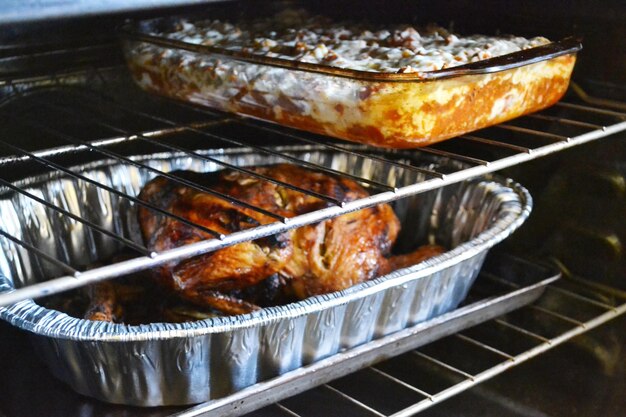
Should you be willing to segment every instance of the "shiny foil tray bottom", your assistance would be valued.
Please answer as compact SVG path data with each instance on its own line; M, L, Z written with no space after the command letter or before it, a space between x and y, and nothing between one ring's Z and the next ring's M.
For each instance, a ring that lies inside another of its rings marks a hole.
M436 243L450 249L443 254L419 264L355 286L346 290L240 316L215 318L183 324L162 323L134 326L81 320L44 308L29 300L0 310L0 317L33 334L35 347L54 375L80 393L109 402L145 406L193 404L215 399L393 333L453 310L464 299L478 272L489 249L519 227L529 214L532 202L526 190L510 180L492 176L467 181L399 200L393 203L403 229L397 245L403 252L424 243ZM107 258L121 248L114 240L97 235L69 218L54 216L26 198L11 193L0 197L0 227L73 265ZM88 183L55 173L22 181L30 193L41 195L115 233L137 240L136 206ZM403 186L424 180L424 174L397 166L372 164L358 156L335 153L315 147L292 147L280 151L296 158L351 172L362 177ZM0 255L0 269L6 277L0 290L4 291L60 275L59 271L7 242L2 242L4 250ZM137 167L104 160L72 168L85 175L135 196L153 174ZM220 166L205 159L173 154L155 154L135 158L165 172L177 169L212 172ZM280 162L280 156L270 157L243 149L205 151L227 163L245 166ZM454 163L440 158L425 157L411 164L424 168L435 168L442 173L459 167Z

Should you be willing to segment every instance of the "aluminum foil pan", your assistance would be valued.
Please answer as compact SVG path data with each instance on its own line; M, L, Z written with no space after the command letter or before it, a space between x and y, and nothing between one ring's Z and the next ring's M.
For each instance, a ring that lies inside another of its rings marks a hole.
M318 296L285 306L267 308L250 314L232 317L220 317L183 324L159 323L135 326L81 320L40 306L30 299L0 310L0 317L31 333L35 347L54 375L80 393L109 402L143 406L193 404L220 397L259 382L452 310L463 300L478 273L488 249L512 233L529 215L532 203L527 190L512 181L497 177L482 177L396 201L393 205L404 227L398 243L404 250L430 241L452 249L427 261L336 293ZM22 196L6 193L0 200L0 227L71 264L85 264L108 257L119 249L115 241L99 236L69 218L53 215ZM53 173L44 177L30 178L22 183L31 193L40 195L109 229L138 240L134 207L113 195L59 173ZM386 165L383 169L354 155L338 154L310 147L281 149L299 158L336 168L348 167L357 175L384 181L394 180L399 187L424 179L419 172ZM0 280L0 291L7 291L60 273L7 241L0 241L4 250L0 254L0 271L7 277ZM76 167L81 173L134 195L154 174L114 161L100 161ZM204 171L220 169L216 164L182 155L155 154L136 158L162 170L185 169ZM239 150L207 151L231 164L254 165L278 162L280 158ZM441 171L459 169L446 160L429 158L416 165Z

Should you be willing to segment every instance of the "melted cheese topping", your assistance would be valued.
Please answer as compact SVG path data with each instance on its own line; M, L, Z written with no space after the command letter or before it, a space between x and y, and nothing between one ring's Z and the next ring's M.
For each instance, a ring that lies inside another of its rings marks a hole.
M441 27L431 26L420 29L405 25L383 30L372 31L361 25L334 23L321 16L309 16L304 10L287 10L270 18L235 24L217 20L191 21L182 19L174 31L155 34L186 42L240 51L252 54L371 72L406 73L428 72L461 65L511 53L549 43L546 38L540 37L529 39L521 37L495 37L476 35L464 37L450 33Z

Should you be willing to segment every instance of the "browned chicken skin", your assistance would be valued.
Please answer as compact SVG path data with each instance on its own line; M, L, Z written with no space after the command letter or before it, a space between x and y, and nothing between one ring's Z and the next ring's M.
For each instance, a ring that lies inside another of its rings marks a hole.
M404 266L415 263L441 252L440 247L427 247L412 254L388 258L399 231L400 223L389 205L384 204L347 214L315 224L302 227L276 236L239 244L191 259L159 267L156 273L162 282L192 302L211 306L227 314L239 314L255 310L254 305L227 295L229 291L240 290L257 284L275 273L284 277L291 291L299 298L341 290ZM167 211L218 232L226 234L269 223L276 220L250 209L241 207L209 194L158 176L144 187L138 197ZM286 217L291 217L327 206L328 202L238 171L225 170L217 173L180 172L176 174L242 201ZM287 164L249 168L260 174L346 202L369 196L368 192L354 181ZM142 207L139 210L139 222L148 249L161 251L211 238L210 234L171 218Z
M101 321L117 321L120 315L120 309L117 296L115 283L110 281L106 281L91 286L87 288L90 303L83 317L88 320Z

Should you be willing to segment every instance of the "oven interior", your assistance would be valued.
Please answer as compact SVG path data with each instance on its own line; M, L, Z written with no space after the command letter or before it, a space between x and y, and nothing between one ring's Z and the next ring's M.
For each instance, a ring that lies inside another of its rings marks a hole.
M374 1L361 8L348 1L322 1L308 6L332 14L385 22L412 21L441 23L462 32L541 34L555 39L570 34L582 37L583 47L568 96L551 109L478 132L476 141L452 140L431 148L432 152L473 164L481 174L497 170L527 186L535 200L533 213L526 225L501 245L489 259L493 269L484 271L465 305L530 284L529 277L548 278L556 266L564 278L548 285L544 295L532 304L515 309L483 313L481 324L460 330L451 325L446 331L407 336L401 350L393 350L394 340L357 364L331 361L318 369L319 379L307 374L235 397L192 407L134 408L102 403L80 396L56 381L37 360L24 335L3 322L0 346L2 365L0 415L162 416L175 415L230 415L248 413L260 416L371 415L480 416L499 415L621 415L626 409L622 394L626 384L624 325L626 302L623 207L626 200L626 148L623 143L626 120L626 57L625 39L626 8L618 1L607 1L599 8L589 2L506 2L489 1L395 2ZM2 28L3 47L0 56L0 114L4 120L0 151L6 162L0 171L3 184L48 170L52 163L60 167L116 155L124 157L180 146L192 148L280 145L296 141L344 148L344 143L257 122L236 120L223 127L224 115L146 95L133 86L125 70L115 29L123 20L206 9L207 4L178 7L168 2L147 8L138 1L133 10L113 2L108 8L87 10L75 5L70 17L55 16L45 2L32 8L8 7ZM208 5L230 15L267 5L252 2L227 2ZM107 142L81 155L81 162L72 151L47 154L45 149L92 145L106 138Z

